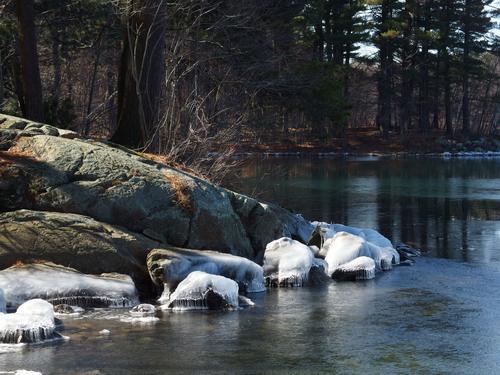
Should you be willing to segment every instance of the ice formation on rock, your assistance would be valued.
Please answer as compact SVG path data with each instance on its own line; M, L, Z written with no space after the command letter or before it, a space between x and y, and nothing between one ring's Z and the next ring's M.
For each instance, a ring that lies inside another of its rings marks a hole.
M6 303L3 289L0 289L0 313L5 313L6 311Z
M374 260L376 269L385 271L391 269L393 264L399 264L399 255L396 250L391 247L380 247L370 242L366 241L363 237L345 232L338 232L333 237L326 240L322 248L326 254L325 259L328 264L328 274L332 275L337 268L359 257L365 256Z
M240 288L240 293L249 292L249 293L265 291L264 283L263 270L261 266L245 258L229 254L221 253L213 251L205 251L182 249L176 249L174 250L155 250L148 255L148 266L153 280L159 279L163 281L164 285L164 292L159 302L168 300L171 292L191 273L195 271L202 271L209 274L224 276L237 282Z
M299 242L286 237L270 242L266 247L264 255L264 274L269 284L283 286L303 286L308 280L310 270L314 262L314 257L313 253L309 247Z
M138 303L137 291L133 282L129 276L116 274L105 274L98 276L83 274L73 269L60 266L50 263L38 263L13 266L0 272L0 288L4 290L7 307L15 307L30 299L41 298L50 302L54 305L66 304L71 306L90 307L118 307L133 306Z
M345 232L362 237L363 239L376 245L380 247L388 247L393 248L392 242L384 236L377 231L370 228L361 228L343 225L344 224L330 224L323 222L312 222L312 224L316 226L315 233L319 232L322 239L321 246L327 240L333 237L336 233L341 232ZM317 246L321 247L320 245Z
M238 288L238 284L229 278L200 271L194 271L187 276L177 287L175 291L171 294L169 299L163 307L175 310L195 310L204 309L215 310L235 308L239 307Z
M16 313L0 315L0 342L9 344L28 343L35 343L54 338L59 337L55 330L54 312L51 304L41 299L34 299L26 302L17 309Z
M373 279L375 276L375 263L373 259L365 256L362 256L355 259L336 268L332 274L332 278L336 280L348 281L365 280Z
M130 310L130 314L138 316L153 315L156 313L156 308L154 305L150 304L140 304L135 306Z

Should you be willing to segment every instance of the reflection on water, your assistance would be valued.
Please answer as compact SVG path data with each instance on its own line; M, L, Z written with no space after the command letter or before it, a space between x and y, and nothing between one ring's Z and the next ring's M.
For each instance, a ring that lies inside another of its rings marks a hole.
M276 202L311 219L344 223L349 225L376 228L397 243L401 241L412 243L429 250L434 256L478 262L500 261L500 159L474 160L411 159L407 160L350 160L275 158L262 160L253 160L244 166L240 190L258 195L262 199Z
M127 312L107 311L113 319L104 319L105 313L85 315L80 319L68 318L64 320L69 341L58 344L27 348L20 352L0 355L0 371L22 368L41 371L45 374L142 374L374 374L400 373L425 374L497 374L500 370L500 354L498 350L500 327L498 320L500 301L495 297L500 285L500 270L490 265L474 265L446 260L421 258L414 267L400 267L371 281L355 283L332 283L322 288L302 288L276 289L254 296L256 307L243 310L223 313L186 312L182 313L163 313L156 324L142 325L126 323L120 320ZM112 332L106 336L98 332L106 328Z
M127 311L103 310L64 320L66 336L71 339L57 344L32 346L13 353L0 354L0 372L23 368L41 371L46 375L149 374L435 374L500 374L500 324L499 317L500 263L488 260L500 260L499 202L500 198L500 161L419 160L401 161L349 161L280 159L255 162L245 167L241 186L248 192L258 189L266 199L276 201L311 218L377 228L397 241L414 242L430 249L436 256L476 261L460 262L442 259L419 258L414 267L398 267L367 282L330 283L322 288L275 289L253 296L256 307L225 313L186 312L182 313L161 313L160 320L149 324L131 324ZM109 335L100 334L103 329L111 331Z

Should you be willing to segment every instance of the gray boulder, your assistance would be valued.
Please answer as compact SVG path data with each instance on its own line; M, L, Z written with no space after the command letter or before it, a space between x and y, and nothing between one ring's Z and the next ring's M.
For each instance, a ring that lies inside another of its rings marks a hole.
M116 145L86 139L68 138L56 128L19 119L15 121L11 118L0 125L0 147L6 151L0 152L0 212L27 209L81 214L109 224L122 226L133 232L140 233L164 244L196 249L214 249L261 261L265 245L278 237L287 236L306 241L312 228L307 221L277 206L263 204L253 199L221 188L188 173L148 159L137 153Z
M83 215L24 210L19 210L11 212L0 213L0 269L8 267L19 261L27 262L44 260L75 268L82 273L95 274L114 272L130 275L135 281L141 292L146 293L150 288L150 282L146 265L146 258L148 251L152 248L157 247L158 243L144 236L130 232L123 228L99 222Z

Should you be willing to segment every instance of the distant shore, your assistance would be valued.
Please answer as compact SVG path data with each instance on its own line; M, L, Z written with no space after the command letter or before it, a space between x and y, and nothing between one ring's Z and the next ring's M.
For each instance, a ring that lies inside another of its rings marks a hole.
M416 157L420 156L439 157L500 157L500 138L479 136L468 139L457 136L452 138L448 137L442 131L435 131L428 134L424 134L415 131L403 137L396 133L390 133L387 137L383 137L379 131L371 129L351 130L342 138L332 137L324 140L294 141L292 136L290 139L269 141L263 140L243 140L237 145L232 146L234 150L234 154L238 156L251 156L258 155L278 157L283 156L352 157ZM217 151L228 147L218 147Z

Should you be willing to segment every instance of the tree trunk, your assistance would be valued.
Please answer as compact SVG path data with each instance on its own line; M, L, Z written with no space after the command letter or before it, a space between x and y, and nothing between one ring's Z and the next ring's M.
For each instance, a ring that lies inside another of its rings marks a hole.
M462 117L463 122L462 131L463 135L468 135L470 131L470 120L469 97L469 59L471 38L469 25L470 21L470 0L465 0L465 10L463 30L464 37L463 56L463 69L462 84L463 88L462 107Z
M151 143L152 138L159 123L159 105L162 87L165 76L165 16L166 0L131 0L130 11L125 27L123 46L118 82L118 120L117 129L112 138L114 142L131 147L145 147L151 150L155 149L157 145Z
M34 20L33 0L16 0L16 13L18 21L19 46L20 54L22 83L24 99L24 108L23 115L27 118L37 121L43 121L43 112L42 91L39 68L38 60L36 36Z
M381 7L381 18L380 22L381 26L379 32L380 43L379 50L379 56L380 70L378 80L378 96L377 119L377 126L381 131L383 136L386 137L391 126L391 104L392 100L391 96L392 86L392 76L391 72L392 68L392 52L390 46L390 41L384 40L381 34L387 31L387 24L389 17L389 6L386 1L383 1Z

